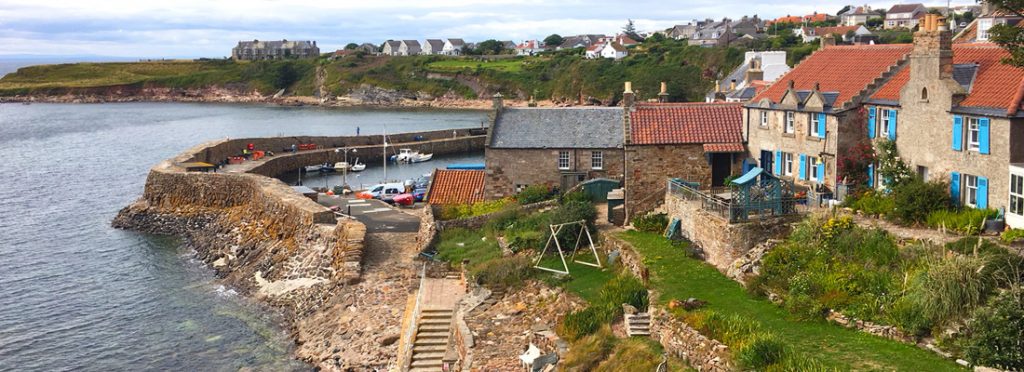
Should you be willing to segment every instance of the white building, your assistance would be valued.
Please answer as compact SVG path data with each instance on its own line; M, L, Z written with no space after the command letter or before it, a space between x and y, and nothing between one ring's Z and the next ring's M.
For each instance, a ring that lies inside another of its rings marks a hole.
M442 49L442 52L444 55L455 56L461 55L462 51L465 46L465 43L463 39L445 39L444 45Z

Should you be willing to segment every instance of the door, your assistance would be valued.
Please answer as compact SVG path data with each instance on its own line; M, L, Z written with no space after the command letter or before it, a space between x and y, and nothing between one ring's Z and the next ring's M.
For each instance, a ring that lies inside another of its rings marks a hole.
M578 184L582 182L586 179L586 173L568 172L561 173L560 192L566 192Z
M724 180L731 175L732 154L711 154L712 182L712 187L724 186Z
M773 152L769 151L762 150L760 154L760 167L765 171L771 173L773 169Z

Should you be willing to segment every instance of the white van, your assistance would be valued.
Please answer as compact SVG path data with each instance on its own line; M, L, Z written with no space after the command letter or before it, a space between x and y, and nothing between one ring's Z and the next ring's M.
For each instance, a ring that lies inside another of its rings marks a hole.
M366 193L373 197L374 199L387 200L405 192L405 186L401 183L388 183L386 184L381 184L375 185L369 188Z

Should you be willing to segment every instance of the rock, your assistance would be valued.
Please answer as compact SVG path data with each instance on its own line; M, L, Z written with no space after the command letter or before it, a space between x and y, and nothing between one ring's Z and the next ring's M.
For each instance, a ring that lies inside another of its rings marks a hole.
M637 308L631 305L623 303L622 306L625 314L636 314L639 312Z
M669 303L668 305L669 309L674 309L679 308L683 306L683 302L677 299L672 299Z
M682 307L688 311L698 309L705 306L708 303L705 301L699 300L695 298L689 298L683 303Z
M393 344L399 340L401 335L397 334L390 334L382 337L381 337L379 342L381 346L389 346Z
M969 367L970 365L970 363L965 360L961 359L956 359L956 363L965 367Z
M509 314L512 315L517 315L521 313L527 309L527 305L523 302L519 302L514 305Z

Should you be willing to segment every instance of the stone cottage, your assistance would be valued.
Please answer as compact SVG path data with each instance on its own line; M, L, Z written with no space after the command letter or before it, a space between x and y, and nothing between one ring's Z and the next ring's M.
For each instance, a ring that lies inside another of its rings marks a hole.
M833 190L841 176L837 174L837 158L855 145L866 141L867 113L863 108L863 101L902 66L906 63L911 47L907 45L874 45L840 46L830 45L831 37L823 37L823 48L814 53L745 105L743 113L743 131L749 155L745 168L757 165L780 177L808 187L823 186L825 192Z
M585 180L597 178L623 179L623 107L537 108L505 108L499 95L495 100L495 111L488 135L485 154L486 176L485 184L486 198L493 199L513 195L531 185L545 185L566 190Z
M625 127L625 202L627 219L649 212L664 199L668 178L680 178L689 182L697 182L704 188L723 186L727 176L740 174L742 161L746 153L742 135L742 105L738 103L638 103L628 108L628 119ZM626 95L632 95L627 86Z
M950 31L937 15L929 15L922 19L920 30L915 35L909 63L904 66L868 100L868 138L895 140L902 159L924 178L949 182L951 196L962 205L981 208L1005 208L1008 223L1015 227L1024 227L1024 113L1021 106L1024 95L1024 70L1000 63L1009 53L993 44L953 44ZM874 176L873 184L881 186L885 181Z

